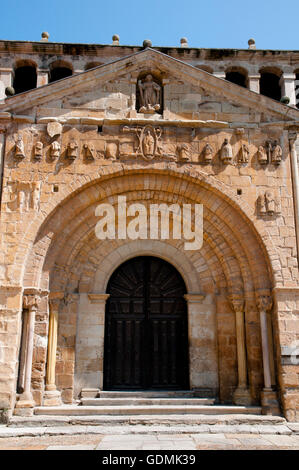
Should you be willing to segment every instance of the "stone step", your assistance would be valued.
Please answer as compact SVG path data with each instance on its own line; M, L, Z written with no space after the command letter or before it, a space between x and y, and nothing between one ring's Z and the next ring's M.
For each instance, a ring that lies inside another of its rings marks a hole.
M35 415L31 417L12 416L7 429L16 428L28 428L32 429L49 428L65 428L66 432L72 432L72 427L80 427L86 434L87 430L87 426L101 433L113 432L111 429L121 429L121 434L125 428L131 432L139 432L143 433L150 432L178 432L204 433L209 432L213 433L218 432L231 432L234 426L235 432L248 433L274 433L278 434L291 432L287 427L286 420L282 417L247 414L211 415L142 415L134 416L130 415L114 416L101 415L95 416L79 416Z
M206 398L141 398L131 397L129 398L82 398L80 404L80 405L85 406L144 406L142 405L161 406L169 405L176 406L206 405L214 405L215 400Z
M98 397L103 398L133 398L131 397L140 398L197 398L195 397L201 398L205 398L205 396L201 396L203 392L190 390L175 390L173 391L101 391L98 393Z
M126 406L88 406L68 405L70 406L50 407L36 407L34 410L35 415L81 416L104 415L110 416L115 415L119 416L124 415L169 415L173 414L177 415L208 414L261 414L261 407L232 406L214 405L213 406L209 405L184 405L186 406L178 405L174 406L168 405L151 406L153 405L134 406L130 405Z

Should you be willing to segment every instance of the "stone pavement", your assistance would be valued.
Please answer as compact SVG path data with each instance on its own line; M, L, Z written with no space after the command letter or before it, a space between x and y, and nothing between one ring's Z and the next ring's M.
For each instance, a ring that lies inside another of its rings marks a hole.
M96 433L92 434L80 434L72 435L71 433L63 435L47 435L20 437L0 438L0 450L105 450L278 450L282 449L291 450L299 450L299 434L286 435L268 434L239 434L223 433L213 434L209 433L191 434L160 433L146 434L139 433L137 434L130 433L124 434L112 434L101 435Z

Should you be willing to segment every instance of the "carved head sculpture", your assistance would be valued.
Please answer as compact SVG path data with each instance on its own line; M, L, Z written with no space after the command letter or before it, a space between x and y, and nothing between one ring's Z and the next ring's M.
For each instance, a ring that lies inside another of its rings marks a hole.
M273 303L273 302L272 298L270 294L259 294L257 297L257 304L259 311L267 311L271 310Z

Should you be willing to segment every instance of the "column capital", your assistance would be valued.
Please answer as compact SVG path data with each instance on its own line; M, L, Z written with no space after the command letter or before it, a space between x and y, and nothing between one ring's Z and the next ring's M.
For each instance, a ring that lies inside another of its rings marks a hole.
M268 291L260 291L262 292L258 292L256 296L257 301L257 305L259 312L263 312L261 311L267 312L271 310L273 305L273 300L270 292Z
M40 300L40 295L36 294L26 294L24 295L23 296L23 307L24 309L28 309L30 311L36 311L38 308Z
M245 301L243 295L237 294L233 294L229 296L228 297L229 303L230 303L236 313L241 312L239 313L243 313L245 309Z
M50 312L53 313L58 313L60 303L64 297L64 292L51 292L49 295L49 300Z
M296 129L290 129L288 133L288 138L291 146L293 146L295 143L297 139L298 135L298 130Z

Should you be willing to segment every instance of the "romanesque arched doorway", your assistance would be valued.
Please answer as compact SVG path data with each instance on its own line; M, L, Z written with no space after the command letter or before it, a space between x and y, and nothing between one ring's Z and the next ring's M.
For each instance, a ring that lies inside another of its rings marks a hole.
M159 258L148 256L140 256L127 261L117 268L110 279L107 288L107 292L110 296L106 307L104 363L104 390L154 390L189 389L188 336L187 305L184 297L186 286L180 274L171 264Z

